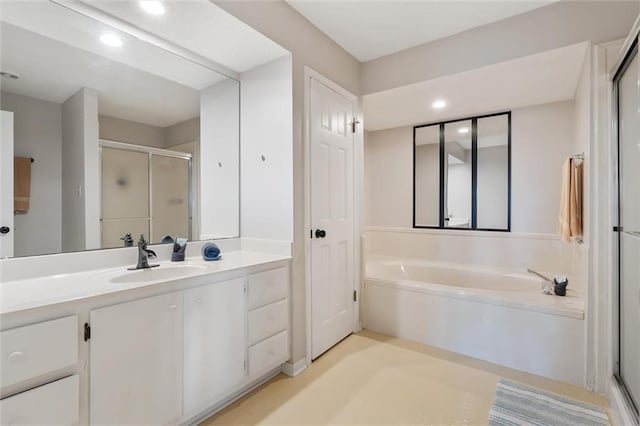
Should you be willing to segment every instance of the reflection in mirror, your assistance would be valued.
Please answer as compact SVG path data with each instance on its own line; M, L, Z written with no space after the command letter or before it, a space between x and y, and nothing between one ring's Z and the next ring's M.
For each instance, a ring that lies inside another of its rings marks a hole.
M503 231L510 231L510 112L508 112L414 127L414 228L446 228Z
M452 228L469 228L471 219L472 157L472 124L471 120L445 123L445 150L446 160L444 166L446 171L445 176L445 208L444 226Z
M509 149L509 130L508 115L501 115L479 118L477 124L477 228L484 229L508 229L508 213L509 173L508 167Z
M432 125L434 126L415 127L414 158L414 193L415 195L414 222L416 226L421 226L438 227L439 223L440 209L439 205L440 183L440 149L439 145L440 135L440 125Z
M130 233L136 241L141 233L149 241L157 243L167 236L194 239L233 237L239 236L239 83L204 66L52 2L5 1L1 3L0 50L2 70L16 77L1 77L0 108L13 113L13 156L34 158L30 169L15 186L29 182L29 207L14 214L13 253L0 253L0 256L22 256L124 246L123 236ZM2 176L11 181L14 176Z

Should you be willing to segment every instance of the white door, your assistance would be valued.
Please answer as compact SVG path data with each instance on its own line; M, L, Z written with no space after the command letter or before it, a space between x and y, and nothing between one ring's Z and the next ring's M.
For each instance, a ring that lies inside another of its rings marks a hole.
M310 78L310 105L309 120L310 142L311 242L311 282L312 358L316 358L353 331L353 292L355 287L354 260L354 182L353 149L355 140L351 124L355 115L355 103L315 79Z
M13 162L14 156L13 152L14 142L13 117L13 112L4 111L0 111L0 258L13 256L14 238L14 213L13 208L14 204L13 197Z
M245 378L246 342L246 306L243 277L232 280L221 282L188 290L184 296L184 409L187 417L221 399Z
M183 339L182 294L171 293L90 311L91 336L90 341L90 423L96 425L155 425L176 423L182 415L182 363Z

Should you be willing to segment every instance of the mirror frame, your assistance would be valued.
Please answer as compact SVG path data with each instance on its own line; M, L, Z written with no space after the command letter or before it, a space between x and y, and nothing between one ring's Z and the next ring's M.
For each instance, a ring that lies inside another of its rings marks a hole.
M413 144L412 148L413 162L413 191L412 228L417 229L439 229L469 231L511 232L511 194L512 186L511 182L512 130L511 110L495 113L454 119L450 120L418 125L413 127ZM478 136L477 127L479 119L501 116L506 114L508 123L507 164L507 227L502 229L496 228L477 228L477 142ZM445 171L444 164L446 160L445 149L445 125L463 121L472 121L472 171L471 194L471 219L469 228L445 227ZM439 163L440 167L439 174L439 226L429 225L420 225L416 223L416 133L417 129L431 126L439 126Z

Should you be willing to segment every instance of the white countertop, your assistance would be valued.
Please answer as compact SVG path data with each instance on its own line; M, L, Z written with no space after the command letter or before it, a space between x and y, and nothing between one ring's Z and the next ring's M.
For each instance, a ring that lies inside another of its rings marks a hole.
M184 262L157 261L149 260L150 264L159 263L160 267L149 270L129 271L124 267L95 270L4 282L0 283L0 315L106 295L200 276L231 271L253 266L291 259L290 256L247 251L224 252L221 260L207 262L198 257L187 258ZM137 276L143 277L139 282ZM143 274L154 274L153 277Z

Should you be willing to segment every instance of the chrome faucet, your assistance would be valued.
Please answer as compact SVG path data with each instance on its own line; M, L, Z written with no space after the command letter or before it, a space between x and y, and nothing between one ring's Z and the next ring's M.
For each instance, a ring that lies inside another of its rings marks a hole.
M548 278L542 274L532 269L528 268L527 267L527 272L531 274L535 275L544 280L544 281L542 285L542 292L546 294L553 294L553 281Z
M160 266L157 264L149 264L147 259L155 259L157 256L155 252L146 248L148 243L144 238L142 233L138 242L138 261L136 267L129 268L127 269L131 270L147 269Z

